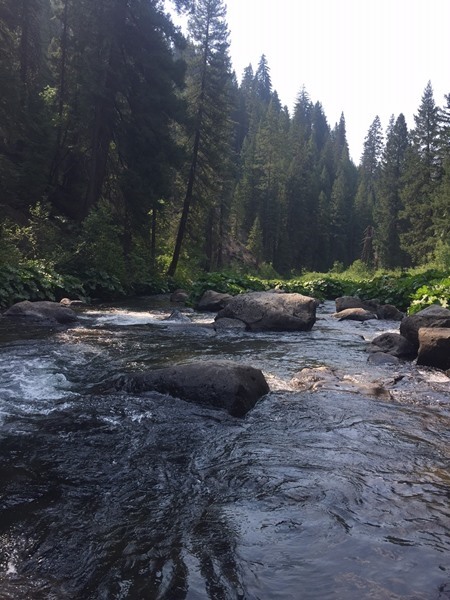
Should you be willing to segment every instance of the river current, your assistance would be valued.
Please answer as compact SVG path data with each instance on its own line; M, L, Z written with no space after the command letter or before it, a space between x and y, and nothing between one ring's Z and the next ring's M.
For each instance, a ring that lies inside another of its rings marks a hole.
M333 304L324 303L312 332L279 333L215 332L210 325L214 315L192 313L193 326L163 320L172 311L167 299L146 298L132 303L82 308L80 324L68 329L44 329L0 321L0 600L375 600L449 600L450 594L450 383L443 373L409 364L374 366L367 363L366 343L382 331L398 331L398 323L383 321L339 322L332 318ZM98 384L118 374L176 363L220 358L241 362L262 369L272 390L242 419L159 394L98 393ZM324 366L334 368L340 377L362 382L381 381L391 392L379 398L345 386L299 392L292 387L289 380L302 368Z

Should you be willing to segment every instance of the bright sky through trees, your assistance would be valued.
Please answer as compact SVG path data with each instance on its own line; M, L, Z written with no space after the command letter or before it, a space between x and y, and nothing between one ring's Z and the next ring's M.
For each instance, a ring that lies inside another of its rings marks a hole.
M303 84L312 100L321 102L332 127L344 111L351 155L355 162L359 162L364 138L377 113L385 130L391 114L404 113L409 128L414 127L413 116L417 111L427 81L432 81L435 101L441 107L444 103L444 94L450 93L450 0L226 0L228 23L231 33L231 55L233 66L240 80L243 69L250 63L256 68L261 54L265 53L270 67L273 86L278 92L282 103L291 109Z

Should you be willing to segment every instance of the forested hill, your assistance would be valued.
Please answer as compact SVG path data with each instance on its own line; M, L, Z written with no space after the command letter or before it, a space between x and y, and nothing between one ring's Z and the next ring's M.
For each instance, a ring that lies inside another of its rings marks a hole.
M39 261L60 273L81 277L110 276L124 284L147 281L156 273L174 274L191 269L215 270L245 262L248 268L271 270L284 276L304 270L328 271L336 262L348 267L357 258L381 268L409 267L427 261L450 237L450 93L445 107L436 106L430 82L426 86L410 130L402 114L393 116L385 133L377 116L369 127L359 166L349 158L344 114L336 125L329 124L320 102L313 101L299 81L298 100L291 115L271 85L270 68L264 56L237 81L230 61L226 12L223 0L178 0L178 8L190 14L187 40L174 25L160 0L1 0L0 11L0 265Z

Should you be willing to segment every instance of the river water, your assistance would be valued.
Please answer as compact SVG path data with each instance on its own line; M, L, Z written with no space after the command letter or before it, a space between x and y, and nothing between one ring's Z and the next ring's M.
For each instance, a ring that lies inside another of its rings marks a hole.
M182 600L247 600L370 599L441 600L450 598L450 384L443 373L410 365L375 367L367 364L366 342L382 331L399 331L397 322L337 322L331 317L332 303L321 307L311 333L216 333L210 326L212 315L193 314L194 327L163 320L172 310L165 299L141 299L133 303L85 308L79 325L62 331L17 326L6 319L0 320L0 600ZM123 393L98 394L98 384L117 374L181 362L224 358L262 368L272 390L244 419L154 393L136 396ZM296 392L288 382L303 367L332 366L340 376L363 382L379 379L392 389L388 396L377 397L343 388Z

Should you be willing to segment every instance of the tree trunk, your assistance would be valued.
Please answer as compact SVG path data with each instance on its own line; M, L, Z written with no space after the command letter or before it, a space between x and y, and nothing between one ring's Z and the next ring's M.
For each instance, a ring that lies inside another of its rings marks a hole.
M63 126L62 122L64 109L64 104L66 96L66 74L67 52L68 28L68 6L69 0L64 0L63 21L63 27L61 37L61 58L59 78L58 105L58 123L54 157L50 172L49 181L50 185L57 185L59 178L59 174L62 157L61 156L62 150Z
M89 182L84 201L83 211L86 216L91 207L95 205L100 197L105 177L110 145L113 136L115 101L118 85L116 73L120 62L120 34L126 19L128 0L119 0L116 5L116 12L113 31L110 41L109 57L102 94L97 96L95 103L95 113L91 146L91 152L90 167L88 177Z
M180 256L182 243L185 235L190 208L192 200L197 168L201 136L201 131L203 123L203 115L205 98L206 78L207 62L209 51L209 35L207 35L203 50L202 70L199 103L199 107L197 115L197 123L195 133L191 164L186 192L173 255L167 274L170 277L174 277Z
M172 278L175 274L180 256L182 243L185 235L190 208L192 200L198 160L198 154L200 143L200 128L198 125L195 137L192 158L187 188L182 211L172 260L168 269L167 275Z

